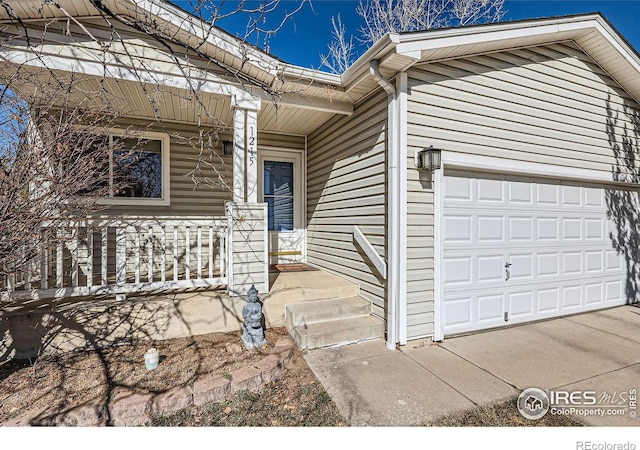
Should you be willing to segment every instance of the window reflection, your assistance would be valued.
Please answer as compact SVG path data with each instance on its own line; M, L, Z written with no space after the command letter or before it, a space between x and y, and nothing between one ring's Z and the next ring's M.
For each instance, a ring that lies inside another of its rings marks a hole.
M268 206L268 226L270 231L293 231L294 227L293 212L293 162L268 161L264 161L264 200Z
M135 139L123 139L123 150L114 151L114 185L119 187L114 193L114 197L149 198L162 198L162 154L161 141L155 140L140 142Z

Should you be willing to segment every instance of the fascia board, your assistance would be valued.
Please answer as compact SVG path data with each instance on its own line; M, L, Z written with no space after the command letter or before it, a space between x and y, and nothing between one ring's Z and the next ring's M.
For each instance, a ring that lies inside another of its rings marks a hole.
M196 17L164 1L152 0L126 0L136 7L141 9L158 18L172 25L182 31L190 34L199 39L206 38L207 42L237 58L248 58L250 62L258 65L262 64L271 66L281 64L280 61L259 50L252 47L250 53L246 54L241 51L242 44L241 41L216 27L209 29L199 24ZM124 10L123 12L132 12Z
M356 60L341 76L341 82L343 87L348 91L350 86L358 83L364 78L369 77L369 63L373 60L378 60L389 53L394 51L398 41L398 34L394 33L388 33Z
M620 55L630 65L640 74L640 59L638 56L620 37L605 21L600 20L596 23L595 27L606 40Z
M185 32L199 38L207 37L207 42L237 58L246 59L252 65L274 77L283 75L314 82L339 86L341 79L339 75L333 74L289 64L272 57L258 48L252 47L245 53L241 52L242 42L224 31L217 28L205 30L193 15L163 1L153 0L126 0Z
M401 36L401 40L395 49L399 53L409 53L417 51L424 51L452 47L502 41L506 43L510 40L522 38L531 38L532 43L537 43L536 38L547 36L551 39L559 33L575 33L588 30L596 27L596 22L592 18L588 21L583 21L568 23L555 23L525 27L489 30L472 30L459 29L459 33L450 32L441 34L435 33L418 41L415 36Z
M73 73L80 73L93 76L106 77L128 81L132 81L153 84L158 84L181 89L193 89L197 91L220 95L231 96L239 100L255 101L255 97L244 89L221 81L210 81L198 79L188 80L181 76L145 71L138 71L126 66L103 65L102 63L76 59L71 61L68 58L50 55L40 55L36 58L32 53L8 48L0 50L0 60L19 65L58 70Z

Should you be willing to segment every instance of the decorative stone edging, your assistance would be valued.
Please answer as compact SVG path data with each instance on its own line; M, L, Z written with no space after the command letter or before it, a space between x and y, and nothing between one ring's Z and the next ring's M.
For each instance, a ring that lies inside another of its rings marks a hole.
M193 406L200 406L208 403L221 401L233 393L244 390L256 391L264 384L275 380L283 374L291 357L295 344L289 335L279 339L269 355L255 364L234 370L226 377L209 375L198 378L191 385L175 387L159 394L131 394L119 398L107 405L104 400L94 400L82 405L44 417L31 413L8 422L4 426L48 425L53 426L103 426L108 416L113 426L136 426L148 423L153 416L159 416L178 411Z

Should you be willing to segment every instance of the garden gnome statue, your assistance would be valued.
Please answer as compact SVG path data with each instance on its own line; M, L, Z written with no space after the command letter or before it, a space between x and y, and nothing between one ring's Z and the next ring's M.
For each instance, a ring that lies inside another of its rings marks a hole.
M261 321L262 317L262 307L258 300L258 292L254 285L252 285L247 294L247 304L243 307L242 314L244 322L242 340L246 349L250 350L252 349L261 348L266 344L264 336L264 332Z

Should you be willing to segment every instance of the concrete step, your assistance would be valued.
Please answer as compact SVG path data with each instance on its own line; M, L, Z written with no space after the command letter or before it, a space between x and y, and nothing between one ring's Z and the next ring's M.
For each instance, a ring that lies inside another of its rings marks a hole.
M299 303L288 304L285 308L285 315L286 325L289 331L299 326L317 322L322 322L335 319L354 317L360 317L369 316L371 312L371 303L361 297L355 296L346 298L336 298L321 300L307 301Z
M344 279L328 273L320 271L310 271L308 272L290 273L270 274L271 281L272 285L268 294L261 296L261 300L267 303L283 306L290 303L296 303L306 301L313 301L321 299L338 298L346 298L359 295L359 289L358 285Z
M369 315L362 317L352 317L320 322L309 323L304 325L300 325L289 331L301 350L305 350L337 345L344 345L377 338L382 337L384 333L384 323L379 319Z

